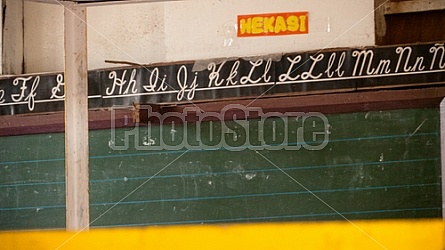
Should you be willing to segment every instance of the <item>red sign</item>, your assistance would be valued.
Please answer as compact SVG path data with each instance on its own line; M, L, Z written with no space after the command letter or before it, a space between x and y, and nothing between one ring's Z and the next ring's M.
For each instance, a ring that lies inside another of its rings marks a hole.
M238 37L265 36L290 35L295 34L308 34L308 12L291 12L289 13L276 13L262 14L240 15L239 14L237 24L238 26Z

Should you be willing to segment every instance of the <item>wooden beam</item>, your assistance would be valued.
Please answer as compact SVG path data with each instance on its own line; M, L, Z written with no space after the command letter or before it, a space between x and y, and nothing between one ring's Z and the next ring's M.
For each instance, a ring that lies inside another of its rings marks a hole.
M88 77L87 56L87 23L86 25L87 11L85 7L71 6L65 6L64 11L64 29L65 51L65 153L66 175L66 228L70 231L86 230L89 226L89 174L88 161L89 157L88 114L88 85L87 81Z
M2 73L11 75L22 74L24 70L24 13L24 0L5 0L3 8L4 8L3 24L2 53L2 62L3 66Z
M87 1L72 0L74 1L61 0L55 1L57 0L25 0L27 1L38 2L52 4L70 4L68 5L76 4L80 5L84 7L103 6L106 5L115 5L142 3L155 3L163 2L184 1L188 1L186 0L117 0L91 1L85 0Z
M58 112L56 113L49 113L25 115L14 115L0 116L0 136L30 135L31 134L62 133L65 131L64 112ZM118 128L127 127L134 127L133 118L133 112L130 107L129 109L112 110L99 110L89 111L88 120L89 118L89 130L110 129L112 122L114 123L114 127ZM114 116L114 120L111 119L112 115Z
M444 10L445 8L445 1L441 0L412 0L412 1L390 2L385 3L384 12L385 15L394 14L407 13L420 12L438 10Z
M384 4L389 0L376 0L374 1L374 5L375 13L374 11L375 27L375 43L376 45L380 45L384 44L384 40L386 33L386 22L384 14Z
M184 104L171 107L164 107L162 106L151 108L156 112L164 113L173 112L183 113L185 109L191 109L196 108L205 112L219 112L231 104L238 104L242 106L259 107L264 112L320 112L325 114L346 113L402 109L417 108L438 108L441 100L445 95L445 86L438 88L434 88L411 90L387 90L329 94L298 96L285 96L274 98L266 98L253 101L248 99L229 100L204 103ZM152 117L147 113L148 109L142 105L138 105L135 111L139 114L135 117L140 119L135 122L145 123L150 122L153 124L160 123L157 119L150 120ZM244 111L240 110L226 112L224 119L233 119L235 112L238 119L243 119ZM197 117L191 115L186 117L186 122L194 122L197 120L189 120ZM258 118L255 113L246 118ZM172 122L166 118L163 122L166 123Z
M435 87L420 89L365 91L344 93L321 94L317 95L284 96L280 96L258 99L250 106L255 107L259 107L266 111L289 112L309 112L313 111L320 112L327 114L336 113L346 113L382 110L420 108L438 108L441 100L445 97L445 87ZM5 136L50 133L63 132L63 111L58 113L40 114L16 115L0 116L0 136ZM137 122L147 122L147 117L146 110L136 109L134 111L129 107L128 109L100 110L89 111L89 129L110 129L113 121L115 128L132 127L136 125L132 118L138 118ZM220 112L226 105L233 104L238 104L246 106L254 99L232 99L202 102L196 102L195 104L159 105L159 113L172 112L182 112L186 108L192 108L196 105L206 112ZM186 120L190 123L194 120Z

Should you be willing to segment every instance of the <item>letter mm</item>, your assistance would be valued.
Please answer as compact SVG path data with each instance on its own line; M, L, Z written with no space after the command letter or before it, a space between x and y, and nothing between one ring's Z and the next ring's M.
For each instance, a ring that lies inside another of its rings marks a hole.
M239 37L266 36L289 35L304 34L308 34L309 27L308 26L308 12L288 12L284 13L276 13L260 14L240 15L238 16L237 25L238 30L236 35Z

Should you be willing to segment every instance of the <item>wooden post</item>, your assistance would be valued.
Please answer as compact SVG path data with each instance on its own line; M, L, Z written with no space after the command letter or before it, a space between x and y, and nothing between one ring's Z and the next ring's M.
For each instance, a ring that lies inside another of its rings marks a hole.
M87 11L85 7L80 7L73 4L64 6L64 30L65 52L65 155L66 177L66 228L70 231L87 230L89 226L89 172L88 163L89 159L88 114L88 88L87 77L88 73L87 60L87 27L86 23Z
M386 22L384 14L384 6L387 1L388 3L388 0L374 0L374 5L375 11L374 15L375 25L375 41L376 45L383 45L385 41L386 31Z
M440 132L441 162L441 173L442 179L441 177L442 191L442 217L445 221L445 196L444 198L445 192L445 98L441 101L440 106Z

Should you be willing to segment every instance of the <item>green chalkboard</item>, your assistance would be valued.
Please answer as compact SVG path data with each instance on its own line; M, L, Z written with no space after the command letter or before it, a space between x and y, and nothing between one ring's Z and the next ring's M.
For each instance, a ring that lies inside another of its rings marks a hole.
M247 222L404 218L432 218L441 216L439 109L414 109L361 113L326 115L327 121L316 118L269 118L260 123L258 119L249 121L201 123L199 129L191 124L184 125L144 126L126 129L90 131L90 210L92 227L102 227ZM63 134L44 134L30 136L0 137L0 230L26 229L63 228L65 224L65 202ZM176 146L187 140L191 149L159 149L161 138L175 138L167 143L170 147ZM286 136L288 148L279 149ZM199 149L198 136L207 147ZM221 147L211 147L223 141L227 142ZM329 137L328 144L323 144L324 137ZM251 146L244 145L248 137ZM265 149L260 144L268 144L269 148Z

